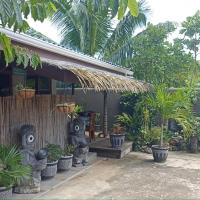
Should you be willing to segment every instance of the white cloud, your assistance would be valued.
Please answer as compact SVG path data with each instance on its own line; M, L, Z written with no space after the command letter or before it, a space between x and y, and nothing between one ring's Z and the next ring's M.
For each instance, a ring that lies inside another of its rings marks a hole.
M185 20L187 16L191 16L194 15L197 10L200 9L200 0L148 0L148 2L151 8L152 12L152 14L150 20L153 24L156 24L160 22L171 21L181 22Z

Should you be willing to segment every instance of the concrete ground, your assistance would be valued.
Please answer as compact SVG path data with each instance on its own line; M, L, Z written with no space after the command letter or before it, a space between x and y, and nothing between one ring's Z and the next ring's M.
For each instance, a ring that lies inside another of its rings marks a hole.
M64 183L58 187L52 190L40 197L42 199L196 199L200 198L200 154L193 154L170 152L166 163L159 164L152 161L152 155L141 153L132 152L121 160L109 159L104 159L86 170L83 173Z

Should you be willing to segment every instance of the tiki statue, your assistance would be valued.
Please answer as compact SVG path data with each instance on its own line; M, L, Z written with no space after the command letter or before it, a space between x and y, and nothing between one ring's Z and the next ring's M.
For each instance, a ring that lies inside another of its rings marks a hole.
M70 123L70 127L69 140L69 144L73 145L75 148L73 160L73 166L76 166L81 164L83 165L87 164L88 160L88 154L89 150L88 143L86 140L85 135L85 128L84 121L80 118L76 118L71 122Z
M20 133L22 141L22 148L21 153L23 157L23 161L21 162L25 165L27 165L31 166L32 170L32 174L31 178L24 178L22 182L21 182L19 186L15 187L14 192L19 193L35 193L40 192L41 172L46 166L47 160L47 153L48 152L43 149L42 149L37 152L34 151L35 140L36 132L35 127L32 125L23 125L20 130Z

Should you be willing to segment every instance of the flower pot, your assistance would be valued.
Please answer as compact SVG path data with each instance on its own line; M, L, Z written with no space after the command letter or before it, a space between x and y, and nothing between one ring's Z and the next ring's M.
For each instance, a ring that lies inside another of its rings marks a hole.
M168 156L168 150L169 148L165 146L162 146L162 147L159 145L152 145L151 149L152 148L153 157L155 162L165 162Z
M95 126L95 131L99 132L100 130L101 132L101 125L97 124Z
M75 103L64 103L62 104L58 104L57 103L56 108L59 112L68 113L73 113L75 108Z
M41 175L42 179L46 179L51 178L55 176L57 172L57 167L58 161L53 161L55 162L47 163L47 164L46 168L41 171Z
M72 167L72 163L73 155L68 155L70 156L63 156L59 159L58 163L57 167L58 165L58 171L64 171L68 170Z
M11 188L1 187L0 188L0 199L3 200L7 200L12 198L12 186Z
M33 89L20 89L19 91L18 89L17 95L21 98L33 98L35 95L35 90Z
M110 140L112 147L113 148L117 149L121 148L124 142L125 138L125 134L110 134Z

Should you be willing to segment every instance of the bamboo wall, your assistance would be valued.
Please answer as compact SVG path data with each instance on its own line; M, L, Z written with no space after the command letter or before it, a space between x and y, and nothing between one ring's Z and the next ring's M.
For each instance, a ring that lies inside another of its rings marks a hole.
M36 149L44 147L47 142L57 144L63 146L67 138L67 119L68 121L66 114L61 113L55 110L55 105L58 103L62 103L66 102L66 97L63 96L37 95L31 99L22 99L18 97L13 96L7 97L0 97L0 144L20 144L20 138L19 131L21 126L25 124L33 124L36 128Z

